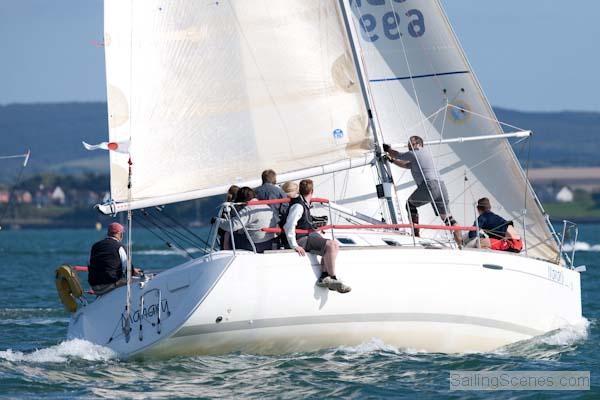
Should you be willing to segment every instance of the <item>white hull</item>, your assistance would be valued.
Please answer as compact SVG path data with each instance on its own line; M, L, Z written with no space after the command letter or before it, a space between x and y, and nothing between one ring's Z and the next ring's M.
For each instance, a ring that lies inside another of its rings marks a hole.
M428 249L420 247L371 246L367 247L343 247L338 258L338 276L353 287L349 294L341 294L314 286L319 270L316 256L300 257L293 251L279 251L258 255L247 252L219 252L174 268L157 275L142 287L138 284L132 286L133 312L131 337L127 342L122 329L126 288L119 288L77 311L72 317L68 336L82 338L111 348L125 356L164 356L182 354L212 354L236 351L255 353L280 353L312 350L343 345L356 345L375 337L396 347L446 353L488 351L578 322L581 317L580 282L579 272L515 254L476 250ZM139 299L144 295L145 318L139 323ZM160 288L161 300L161 323L157 326L158 292Z

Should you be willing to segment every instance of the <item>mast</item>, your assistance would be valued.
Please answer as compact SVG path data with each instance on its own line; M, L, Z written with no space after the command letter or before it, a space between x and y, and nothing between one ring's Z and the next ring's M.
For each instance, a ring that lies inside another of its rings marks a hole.
M384 197L388 210L392 224L398 224L397 213L393 197L395 193L393 179L389 165L382 155L382 148L373 118L373 114L360 60L352 32L349 16L346 10L345 0L339 0L340 8L348 38L356 71L362 94L363 100L367 109L368 119L368 123L372 133L375 147L375 161L378 173L378 178L380 183L377 187L377 193L379 198Z

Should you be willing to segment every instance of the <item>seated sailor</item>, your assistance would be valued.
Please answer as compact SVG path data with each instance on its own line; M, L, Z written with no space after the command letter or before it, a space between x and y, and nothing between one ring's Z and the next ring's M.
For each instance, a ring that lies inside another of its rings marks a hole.
M478 226L480 230L484 232L487 236L479 240L480 248L489 248L493 250L506 251L519 253L523 247L521 239L511 221L508 221L491 211L491 204L488 198L483 197L477 201L477 209L479 216L473 226ZM476 243L477 231L470 231L468 236L471 244Z
M341 293L346 293L350 291L351 287L345 284L336 277L335 268L336 257L339 251L339 244L335 241L326 239L316 232L308 233L300 233L295 231L298 229L310 231L314 229L312 218L310 212L310 202L313 196L313 182L309 179L305 179L300 182L299 187L299 196L291 199L289 210L284 227L284 231L289 245L301 256L305 256L307 252L312 252L322 256L321 263L321 275L316 284L321 287L327 287L331 290L335 290Z
M124 228L121 224L115 222L108 225L107 237L97 242L92 246L88 268L88 281L95 294L101 295L107 293L113 289L127 284L127 280L125 272L127 265L127 254L124 247L121 242L123 238ZM133 275L141 275L141 269L133 268Z
M272 250L276 234L262 231L262 228L272 227L276 227L278 223L278 216L269 205L250 205L242 204L236 207L237 213L234 211L230 212L231 221L225 220L220 221L220 228L229 233L233 228L236 249L241 249L253 251L252 245L248 239L244 230L244 226L258 253L262 253L266 250ZM237 191L236 203L246 203L252 200L257 200L254 190L249 187L242 187ZM231 238L229 234L225 234L225 238L226 249L231 249Z
M275 171L271 169L266 169L268 170L263 171L261 175L262 185L256 188L255 191L257 199L261 200L282 199L286 198L284 191L280 187L276 185L277 181L277 176ZM270 206L276 213L280 214L282 204L271 204Z

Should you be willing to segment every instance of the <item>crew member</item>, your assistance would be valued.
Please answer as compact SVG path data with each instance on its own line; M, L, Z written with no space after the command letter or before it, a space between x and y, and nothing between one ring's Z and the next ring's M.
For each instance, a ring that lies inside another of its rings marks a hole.
M250 243L249 239L253 242L257 253L262 253L267 250L272 250L276 234L264 232L262 228L276 227L278 223L278 217L268 205L254 205L240 204L236 209L237 213L231 213L231 221L227 220L222 220L220 224L220 228L227 232L234 231L235 248L253 251L252 243ZM237 193L236 203L244 203L257 200L254 189L248 187L241 187ZM230 238L230 234L226 234L224 238L227 250L231 248ZM246 236L247 231L249 238Z
M339 244L335 241L326 239L316 232L302 233L297 233L296 229L306 230L310 231L314 229L312 218L310 212L310 203L313 196L313 182L309 179L305 179L300 182L299 187L299 196L291 198L289 210L284 228L287 240L290 246L301 256L305 256L307 252L312 252L322 256L321 261L321 275L316 284L321 287L325 287L343 293L349 292L351 288L336 277L335 268L335 263L337 255L339 251Z
M124 247L121 242L123 238L124 228L121 224L114 222L109 225L107 231L107 237L102 240L97 242L92 246L91 251L88 269L88 281L95 294L100 295L105 294L117 287L123 286L127 284L127 279L124 271L127 265L127 255ZM137 275L141 273L140 269L135 268L133 272Z
M433 207L435 214L439 216L446 225L451 226L458 224L450 214L448 203L448 193L444 182L438 178L439 174L436 170L433 158L429 152L423 149L424 144L422 138L418 136L411 136L408 143L409 152L401 153L393 149L388 145L384 143L383 148L388 154L390 162L402 168L410 169L417 188L409 197L406 206L409 215L413 224L419 224L418 207L431 203ZM454 238L458 245L462 246L462 239L460 231L454 229L453 234ZM419 237L420 233L418 228L414 228L414 235Z
M518 253L522 250L523 246L521 239L511 221L508 221L491 211L491 204L488 198L485 197L478 200L477 205L478 217L474 224L489 237L479 238L480 248L489 248L493 250L505 251ZM475 239L477 235L477 231L470 231L468 236L472 243L476 243Z
M284 199L287 197L284 191L280 187L276 185L277 181L277 176L275 171L271 169L266 169L268 170L263 171L261 177L262 181L262 185L255 189L256 198L260 200ZM281 214L281 204L274 204L269 205L278 216Z

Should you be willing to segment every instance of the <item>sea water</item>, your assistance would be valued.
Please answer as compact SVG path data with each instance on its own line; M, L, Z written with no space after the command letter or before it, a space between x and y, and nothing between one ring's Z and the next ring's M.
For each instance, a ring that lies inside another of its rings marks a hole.
M600 225L581 225L580 243L576 249L576 265L587 264L587 272L582 274L582 297L585 319L573 326L487 353L450 355L426 353L390 346L375 337L356 347L337 347L314 352L270 356L236 353L219 356L178 357L164 360L138 361L121 360L110 349L81 340L65 340L69 317L58 300L54 283L54 269L62 263L85 264L91 244L102 237L102 233L91 230L36 230L0 231L0 398L190 398L237 397L256 398L339 397L366 398L488 398L489 392L449 392L449 372L455 370L560 370L591 371L592 390L587 392L494 392L494 398L600 398L600 331L598 325L600 314ZM176 265L185 260L181 253L169 249L146 231L135 235L134 258L137 265L148 270Z

